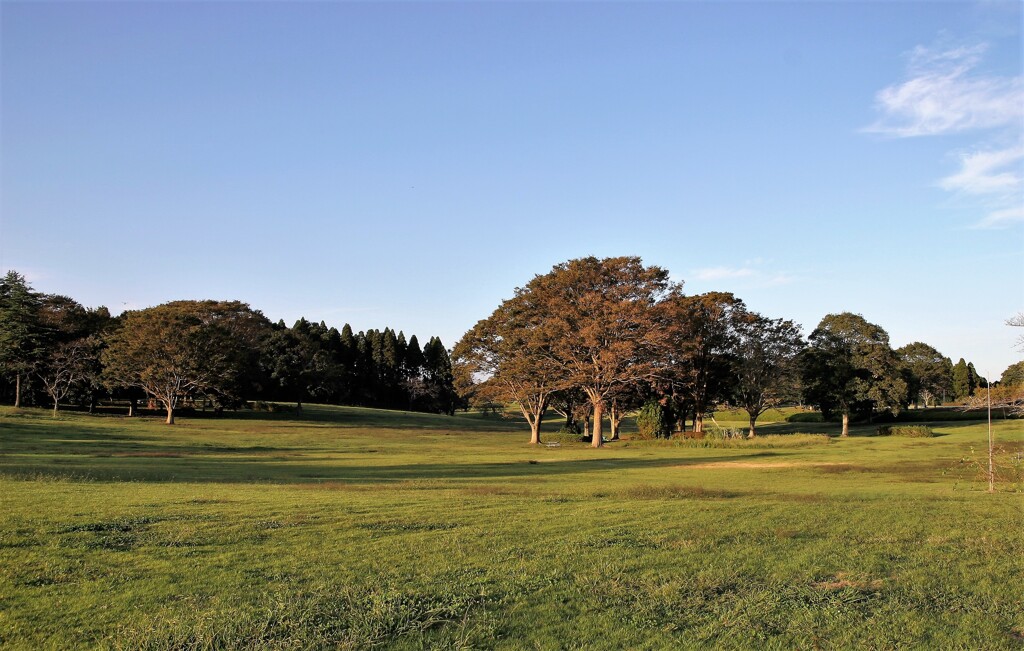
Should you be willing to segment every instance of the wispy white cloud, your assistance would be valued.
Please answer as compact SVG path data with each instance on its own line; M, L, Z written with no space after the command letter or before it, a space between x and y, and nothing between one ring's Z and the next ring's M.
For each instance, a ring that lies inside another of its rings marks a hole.
M695 277L699 280L715 280L739 278L749 277L755 275L755 270L748 268L738 268L720 266L716 267L708 267L695 270Z
M1024 221L1024 92L1024 76L999 76L982 73L979 69L989 45L983 44L942 49L919 46L910 53L906 80L880 90L875 98L880 117L863 131L898 137L934 136L975 131L988 132L987 141L980 142L974 149L958 154L959 170L939 180L937 186L958 195L973 197L985 215L972 228L1004 228ZM993 144L997 137L1001 145ZM1007 147L1006 142L1018 143Z
M979 229L994 229L1005 228L1017 223L1024 223L1024 207L1011 207L990 212L987 216L972 226L972 228Z
M696 269L691 273L696 280L703 281L744 280L746 285L771 286L788 284L796 280L796 276L786 272L772 272L751 265L759 264L759 261L750 261L744 266L735 267L725 266L707 267Z
M1020 164L1024 159L1024 143L1012 147L994 150L984 150L965 153L960 156L961 167L958 172L942 179L939 184L943 189L975 195L999 195L1018 192L1024 184L1021 173L1022 169Z
M937 51L919 45L911 54L907 80L879 90L875 98L880 117L863 131L901 137L936 135L1009 126L1020 126L1024 101L1024 78L984 75L975 70L988 47L984 44Z

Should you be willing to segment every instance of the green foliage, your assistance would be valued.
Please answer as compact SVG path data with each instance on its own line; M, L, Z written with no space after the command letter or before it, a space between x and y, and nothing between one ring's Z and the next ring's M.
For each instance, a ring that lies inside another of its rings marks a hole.
M899 436L915 438L930 438L935 435L931 427L922 425L883 425L878 427L877 432L879 436Z
M957 364L953 367L952 374L952 378L953 398L958 401L964 401L973 396L977 385L977 377L973 370L973 364L969 364L961 357Z
M672 423L668 413L658 401L652 400L645 403L636 417L636 424L638 431L637 436L642 439L667 438L672 434Z
M1000 380L1001 385L1012 386L1024 385L1024 361L1020 361L1010 365L1006 370L1003 371Z
M39 316L40 297L29 285L23 276L12 270L8 272L0 282L0 373L9 376L15 376L19 386L24 377L43 353L43 328ZM20 395L15 395L15 403L19 403Z
M581 433L575 429L564 425L561 429L554 433L545 435L544 440L545 443L558 443L562 444L581 443L585 441Z
M862 316L849 313L827 315L810 336L810 344L803 356L803 377L805 398L809 404L817 405L827 416L833 412L849 416L858 413L869 414L876 410L897 413L906 401L907 385L901 376L899 360L890 347L888 334L880 327L865 320Z
M926 405L938 403L948 393L952 396L953 382L953 366L951 360L940 353L934 348L922 342L914 342L895 350L903 365L904 377L908 385L908 401L916 403L919 399Z

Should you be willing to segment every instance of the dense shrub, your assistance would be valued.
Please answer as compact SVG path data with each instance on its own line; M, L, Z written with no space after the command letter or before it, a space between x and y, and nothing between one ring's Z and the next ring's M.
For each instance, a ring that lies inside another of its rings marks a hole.
M543 443L559 443L563 444L574 443L578 443L584 440L583 436L577 431L564 425L563 428L554 434L549 434L542 437Z
M638 431L638 438L644 439L663 438L668 438L671 433L671 423L664 409L660 403L656 401L649 401L643 407L636 418L636 423Z
M899 436L921 438L933 437L934 433L930 427L922 425L881 425L877 431L879 436Z

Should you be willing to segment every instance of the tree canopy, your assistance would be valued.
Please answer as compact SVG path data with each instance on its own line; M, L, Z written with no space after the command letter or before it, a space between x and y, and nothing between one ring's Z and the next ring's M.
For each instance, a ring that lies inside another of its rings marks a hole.
M888 334L879 326L868 322L859 314L846 313L826 315L809 337L810 343L803 356L804 395L807 401L818 406L827 414L834 411L841 415L843 421L842 436L848 436L849 417L855 413L870 413L877 410L886 410L897 413L904 402L908 387L901 375L897 356L890 347Z

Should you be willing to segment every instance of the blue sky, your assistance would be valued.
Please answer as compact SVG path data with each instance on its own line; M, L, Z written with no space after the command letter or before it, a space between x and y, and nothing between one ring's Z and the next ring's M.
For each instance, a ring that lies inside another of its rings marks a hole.
M0 4L0 266L25 272L36 288L120 311L182 298L239 299L288 324L300 316L361 329L390 326L424 337L438 334L449 346L518 286L557 263L578 256L636 255L669 269L689 292L732 291L761 313L795 319L808 333L827 312L854 311L889 330L894 347L920 339L994 377L1021 356L1004 321L1024 308L1024 93L1020 2L735 3L19 3Z

